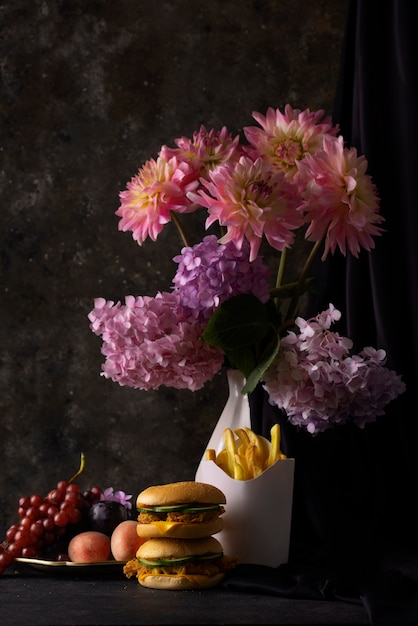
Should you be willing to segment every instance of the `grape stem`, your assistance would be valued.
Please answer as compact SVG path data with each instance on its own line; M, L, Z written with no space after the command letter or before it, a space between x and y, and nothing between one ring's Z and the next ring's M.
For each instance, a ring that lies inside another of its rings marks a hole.
M80 465L78 470L68 481L68 483L72 483L75 479L83 473L85 466L85 457L83 452L81 452Z

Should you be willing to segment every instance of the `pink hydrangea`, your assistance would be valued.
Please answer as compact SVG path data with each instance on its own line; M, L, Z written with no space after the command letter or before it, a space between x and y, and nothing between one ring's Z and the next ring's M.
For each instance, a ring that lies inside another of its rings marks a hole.
M384 413L384 407L401 393L405 391L405 385L400 376L385 367L386 355L384 351L366 347L359 355L349 355L352 344L351 340L329 330L331 323L340 318L340 312L331 305L329 309L307 321L298 317L296 323L300 330L299 334L292 332L282 339L278 355L264 376L264 387L269 395L269 402L285 411L290 422L296 426L304 428L313 434L323 431L335 425L344 423L351 420L362 428Z
M263 304L269 300L269 281L271 272L259 256L250 264L249 257L249 245L245 241L240 251L232 241L225 244L219 244L215 235L207 235L202 242L192 247L184 247L179 255L172 259L179 265L173 280L174 291L179 294L181 303L186 306L200 312L202 319L208 320L215 309L223 302L232 296L246 293L250 293L258 297Z
M362 428L368 423L376 420L378 416L384 415L384 407L406 390L406 386L399 375L385 367L386 353L382 350L376 350L370 346L361 351L358 358L362 360L358 375L354 380L347 381L348 387L351 393L350 400L350 416L357 425Z
M162 385L179 389L198 390L219 371L223 363L224 356L222 351L200 340L204 327L199 321L197 312L181 304L179 293L159 293L154 297L126 297L124 305L99 298L95 300L95 306L88 316L94 333L103 337L102 352L106 359L102 367L102 375L122 385L145 390L157 389Z

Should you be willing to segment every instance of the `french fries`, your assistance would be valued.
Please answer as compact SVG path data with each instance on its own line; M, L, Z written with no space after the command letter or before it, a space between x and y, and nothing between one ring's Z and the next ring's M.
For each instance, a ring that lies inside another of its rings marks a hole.
M287 459L286 455L281 452L280 445L280 426L277 422L270 430L271 442L261 436L257 435L248 427L240 428L234 431L227 427L223 432L223 436L225 447L218 455L214 449L206 449L206 460L212 460L224 471L230 476L237 480L248 480L256 477L280 459Z

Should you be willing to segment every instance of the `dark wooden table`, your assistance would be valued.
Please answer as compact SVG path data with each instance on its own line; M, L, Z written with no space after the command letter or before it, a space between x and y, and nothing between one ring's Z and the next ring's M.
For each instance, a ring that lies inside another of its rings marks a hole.
M6 570L0 580L1 623L5 626L82 626L93 625L113 626L180 624L370 624L368 615L362 603L352 604L347 602L281 598L277 596L228 590L221 587L202 591L162 591L143 588L133 579L127 579L119 568L102 575L93 570L90 575L88 570L81 572L39 571L28 565L17 563Z

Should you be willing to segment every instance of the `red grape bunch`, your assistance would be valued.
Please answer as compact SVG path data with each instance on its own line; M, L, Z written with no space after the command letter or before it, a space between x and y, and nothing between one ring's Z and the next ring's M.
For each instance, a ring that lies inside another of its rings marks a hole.
M22 557L35 557L69 533L71 529L79 529L85 519L92 505L99 501L102 490L98 487L93 487L89 490L82 493L78 485L72 481L82 473L84 466L84 457L82 454L80 468L69 481L59 481L54 489L50 491L46 497L37 494L21 497L18 502L18 511L19 521L11 525L6 533L6 540L0 544L0 575L12 564L15 558Z

